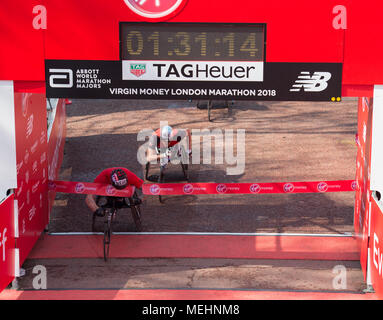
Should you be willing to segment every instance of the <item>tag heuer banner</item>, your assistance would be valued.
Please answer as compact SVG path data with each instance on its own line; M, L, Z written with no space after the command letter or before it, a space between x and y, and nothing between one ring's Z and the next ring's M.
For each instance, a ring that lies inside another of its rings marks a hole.
M46 60L45 66L46 78L46 98L120 99L165 99L186 100L191 99L240 100L297 101L340 101L342 81L342 63L266 63L258 61L164 61L144 60L140 61L126 60L118 61Z

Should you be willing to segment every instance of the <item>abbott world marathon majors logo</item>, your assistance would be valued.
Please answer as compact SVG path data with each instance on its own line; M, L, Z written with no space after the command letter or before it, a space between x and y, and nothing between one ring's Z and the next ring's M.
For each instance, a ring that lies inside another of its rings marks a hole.
M77 89L100 89L104 85L110 85L112 82L110 78L103 78L100 72L100 68L75 68L74 70L67 68L49 68L49 84L50 88L57 89L67 89L75 87Z

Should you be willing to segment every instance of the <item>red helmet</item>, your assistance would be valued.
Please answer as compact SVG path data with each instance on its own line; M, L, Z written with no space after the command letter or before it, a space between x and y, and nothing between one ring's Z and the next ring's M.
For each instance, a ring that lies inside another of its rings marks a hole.
M125 172L121 169L114 169L111 173L111 182L114 188L115 187L117 189L123 189L127 186L128 182L127 176Z

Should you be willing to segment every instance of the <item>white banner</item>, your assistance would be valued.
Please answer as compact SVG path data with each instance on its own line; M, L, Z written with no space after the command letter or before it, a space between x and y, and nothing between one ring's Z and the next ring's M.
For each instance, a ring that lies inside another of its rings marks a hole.
M382 145L383 129L382 122L383 124L383 85L375 85L374 89L373 106L372 124L371 145L371 174L370 189L376 191L383 192L383 149Z
M6 193L8 189L17 187L16 153L15 124L15 114L13 81L0 81L0 155L1 153L0 162L0 201L6 197Z
M259 61L258 62L240 61L159 61L143 60L139 61L125 60L122 63L122 80L176 81L220 81L259 82L263 82L263 71L264 63Z

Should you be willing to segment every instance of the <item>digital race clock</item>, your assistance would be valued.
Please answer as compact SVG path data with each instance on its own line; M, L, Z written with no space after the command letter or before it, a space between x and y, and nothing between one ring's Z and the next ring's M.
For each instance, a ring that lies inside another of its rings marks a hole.
M194 23L159 23L155 24L143 23L130 23L122 22L120 25L120 60L175 60L198 61L264 61L265 57L265 24L234 24Z

